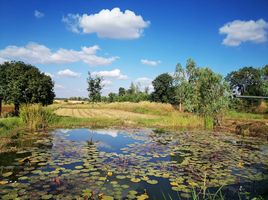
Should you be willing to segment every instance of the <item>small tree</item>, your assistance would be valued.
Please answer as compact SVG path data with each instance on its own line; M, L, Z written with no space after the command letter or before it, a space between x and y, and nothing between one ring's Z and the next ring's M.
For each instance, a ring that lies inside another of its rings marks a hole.
M103 87L101 83L102 83L103 78L98 76L94 77L91 76L90 72L88 72L88 77L87 81L88 83L88 87L87 89L89 93L89 100L92 102L100 102L101 100L101 91Z
M118 94L119 96L123 96L127 93L126 92L125 88L121 87L120 86Z
M228 106L229 98L230 95L227 84L223 79L221 75L214 73L211 69L207 68L199 68L199 75L197 81L198 102L197 111L200 115L204 117L204 123L205 127L211 129L214 125L218 125L219 124L219 120L218 118Z
M155 78L153 82L152 82L154 89L154 90L151 95L152 102L153 101L165 103L169 103L174 104L175 102L175 89L173 85L173 80L172 76L167 73L164 73Z

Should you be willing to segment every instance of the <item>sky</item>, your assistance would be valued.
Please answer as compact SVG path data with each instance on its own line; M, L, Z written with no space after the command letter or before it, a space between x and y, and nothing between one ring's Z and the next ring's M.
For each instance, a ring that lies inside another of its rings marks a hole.
M228 73L245 66L261 67L268 63L268 44L267 40L268 24L268 0L154 0L28 0L0 0L0 63L12 60L20 60L38 67L41 71L52 77L55 84L55 92L57 97L68 97L75 96L88 97L87 84L88 71L93 76L99 75L104 78L103 83L104 87L102 92L104 96L111 92L117 92L119 87L129 88L131 82L138 83L143 90L147 85L152 90L151 81L161 73L170 73L174 72L176 64L181 63L184 67L188 58L193 58L199 67L209 67L224 76Z

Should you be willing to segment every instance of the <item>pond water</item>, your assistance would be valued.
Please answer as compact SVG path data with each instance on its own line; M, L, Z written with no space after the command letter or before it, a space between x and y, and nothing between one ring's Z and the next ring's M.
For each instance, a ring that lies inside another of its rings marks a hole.
M205 188L206 194L210 196L223 194L225 199L246 199L250 197L261 195L267 195L268 187L268 146L266 141L249 138L240 138L231 134L209 133L202 132L198 133L181 133L177 134L167 133L159 133L148 130L100 130L78 129L59 129L41 137L23 139L14 144L20 144L22 151L0 154L0 195L2 199L129 199L191 199L194 191L202 199Z

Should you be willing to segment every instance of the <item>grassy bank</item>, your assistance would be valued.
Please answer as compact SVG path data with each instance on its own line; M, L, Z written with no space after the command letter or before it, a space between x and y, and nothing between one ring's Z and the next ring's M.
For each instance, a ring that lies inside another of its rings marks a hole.
M26 109L22 107L21 114L21 118L6 118L0 119L0 136L6 137L12 133L17 128L24 128L28 130L62 128L87 127L101 128L108 127L133 128L149 128L175 131L182 130L203 130L204 128L203 118L193 114L180 112L170 104L166 104L146 102L134 103L125 102L115 103L104 103L90 104L86 103L82 104L74 104L65 102L61 102L42 108L38 106L31 107ZM266 122L268 118L268 114L259 114L243 113L232 111L228 111L223 118L223 124L230 126L232 121L244 121L248 122L261 121Z

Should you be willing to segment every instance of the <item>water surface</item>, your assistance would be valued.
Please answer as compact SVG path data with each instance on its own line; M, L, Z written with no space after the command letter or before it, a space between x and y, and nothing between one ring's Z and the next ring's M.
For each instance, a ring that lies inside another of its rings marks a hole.
M240 138L234 135L210 133L182 133L178 134L166 133L155 133L150 130L116 130L60 129L52 132L45 137L36 138L18 152L0 154L0 196L4 199L14 199L18 197L22 199L83 199L91 197L97 199L99 195L103 195L103 199L171 199L184 199L191 198L192 191L200 192L204 185L208 188L207 192L213 194L221 186L226 199L246 199L253 196L264 195L268 188L267 175L268 165L267 142L250 138Z

